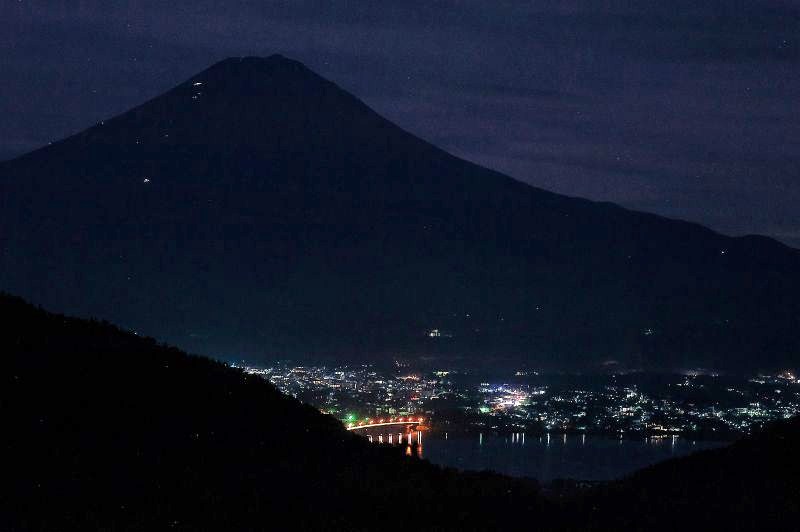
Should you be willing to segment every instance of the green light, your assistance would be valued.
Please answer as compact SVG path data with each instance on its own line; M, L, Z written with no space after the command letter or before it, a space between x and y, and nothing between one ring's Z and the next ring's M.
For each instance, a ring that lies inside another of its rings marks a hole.
M356 418L356 416L355 415L351 413L352 414L348 414L347 419L350 422L354 421Z

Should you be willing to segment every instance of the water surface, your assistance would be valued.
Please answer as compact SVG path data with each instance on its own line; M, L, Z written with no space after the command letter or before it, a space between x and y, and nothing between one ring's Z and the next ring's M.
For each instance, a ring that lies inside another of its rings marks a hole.
M454 435L443 433L425 433L422 450L422 456L434 463L464 470L491 470L511 476L536 478L541 482L548 482L557 478L567 478L585 480L608 480L622 477L636 470L673 457L682 456L696 451L727 445L722 442L693 441L681 438L619 439L601 436L552 434L540 436L520 433L513 435L496 435L486 434Z

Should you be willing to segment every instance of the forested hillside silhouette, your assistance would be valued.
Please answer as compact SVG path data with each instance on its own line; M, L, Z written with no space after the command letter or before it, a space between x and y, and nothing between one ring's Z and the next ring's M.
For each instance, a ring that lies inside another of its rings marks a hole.
M338 421L278 392L270 383L209 359L193 356L124 331L107 323L68 318L38 309L7 295L0 296L0 324L2 435L3 488L0 492L0 530L226 530L267 529L278 520L295 529L321 528L343 530L407 525L448 528L501 526L527 515L543 517L551 512L532 484L491 474L460 475L404 455L401 448L378 447L346 431Z
M796 450L800 435L800 420L789 420L729 446L662 463L623 479L591 488L539 490L535 481L517 480L490 473L458 473L403 454L403 448L373 445L346 431L335 419L278 392L269 382L207 358L193 356L102 322L70 318L40 310L15 297L0 294L0 410L3 429L0 444L0 530L306 530L410 530L491 530L522 526L538 530L792 530L800 520L800 464Z

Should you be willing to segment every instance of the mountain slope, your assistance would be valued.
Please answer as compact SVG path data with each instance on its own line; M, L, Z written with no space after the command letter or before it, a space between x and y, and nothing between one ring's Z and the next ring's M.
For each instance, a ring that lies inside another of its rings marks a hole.
M254 530L275 528L341 530L485 530L524 526L544 530L674 530L757 530L792 529L800 515L797 477L800 469L795 448L800 435L800 419L790 420L722 449L706 451L653 466L626 478L556 502L544 501L532 484L487 473L456 473L401 454L402 449L372 445L344 430L340 423L276 391L269 383L205 358L191 356L101 322L80 320L48 313L0 293L0 409L4 427L0 458L3 475L0 496L0 529L7 530Z
M195 351L229 357L320 356L384 358L419 355L460 356L471 362L502 359L539 367L595 367L612 359L632 367L673 368L704 365L727 369L771 369L791 364L800 347L800 252L762 237L728 238L696 225L549 193L453 157L391 124L349 94L294 61L274 56L225 60L141 106L58 143L0 165L0 287L64 312L105 317ZM426 333L437 327L448 335L434 340Z
M279 393L267 382L205 358L194 357L107 325L47 313L0 293L0 410L3 420L2 457L3 487L0 491L0 530L244 530L273 528L342 530L407 528L410 522L433 529L487 528L533 517L547 523L553 512L531 485L490 474L458 475L402 454L402 449L376 446L346 431L339 422Z
M800 517L800 461L797 457L796 445L800 435L800 418L794 418L775 425L756 435L735 443L729 447L700 452L652 466L618 482L613 482L591 493L573 508L572 515L577 516L576 529L602 530L732 530L775 530L796 528Z

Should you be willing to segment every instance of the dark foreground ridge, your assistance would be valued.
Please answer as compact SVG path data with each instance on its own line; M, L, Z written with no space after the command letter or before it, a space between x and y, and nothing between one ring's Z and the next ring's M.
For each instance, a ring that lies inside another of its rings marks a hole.
M390 360L397 356L462 356L462 362L523 365L536 369L601 368L776 370L795 364L800 347L800 252L763 237L729 238L692 224L550 193L449 155L382 118L353 96L290 58L274 57L226 59L142 105L62 141L0 165L0 288L52 309L78 316L100 316L196 353L249 359L316 356L346 359ZM426 334L434 328L446 333L433 339Z
M335 530L431 528L456 529L506 526L528 515L548 519L552 510L536 492L535 485L491 474L461 475L403 455L402 449L375 446L348 432L336 420L279 393L271 384L206 358L191 356L100 322L79 320L46 313L11 297L0 295L0 404L2 412L0 530L287 530L326 529Z
M800 462L797 451L800 440L800 417L777 423L761 433L734 443L730 447L698 452L688 456L667 461L642 470L623 480L606 484L567 502L571 515L579 516L574 525L574 529L665 531L686 530L715 531L756 531L797 529L800 523Z
M100 322L68 318L39 310L16 298L0 295L0 411L2 415L0 521L1 530L225 530L312 529L351 530L424 529L489 530L523 526L539 530L789 530L798 523L800 461L796 453L800 424L796 419L729 447L663 463L626 479L548 502L531 483L487 473L465 474L442 469L390 448L371 445L344 430L339 422L277 392L269 383L206 358L191 356Z

